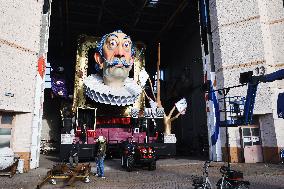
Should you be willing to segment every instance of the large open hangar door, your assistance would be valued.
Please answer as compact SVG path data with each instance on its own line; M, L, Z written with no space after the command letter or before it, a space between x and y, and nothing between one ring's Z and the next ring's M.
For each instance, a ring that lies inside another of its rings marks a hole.
M177 138L177 151L186 155L195 154L201 152L208 144L204 92L200 89L203 82L203 75L200 30L198 1L182 0L100 0L96 1L90 0L58 0L52 2L51 7L50 30L49 38L48 61L53 69L63 66L69 94L73 94L73 86L76 58L77 42L78 36L84 34L92 36L100 37L106 33L119 29L130 35L133 41L142 41L147 47L145 52L146 62L146 69L153 77L156 73L157 53L157 49L158 43L161 43L161 69L163 73L161 84L162 98L162 102L167 112L171 109L175 102L181 97L185 97L188 102L188 106L187 113L173 122L173 133L175 133ZM58 131L60 126L59 109L59 103L53 100L50 90L46 88L44 109L45 111L44 118L43 135L58 142L59 132L57 137L49 135L54 129Z

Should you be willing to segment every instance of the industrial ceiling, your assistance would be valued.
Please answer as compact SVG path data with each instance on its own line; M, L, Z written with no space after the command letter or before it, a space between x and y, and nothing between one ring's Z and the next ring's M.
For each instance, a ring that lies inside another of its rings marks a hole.
M49 53L52 56L65 56L73 52L77 45L76 41L79 35L84 34L95 36L101 36L106 33L119 29L123 30L135 40L138 40L148 44L157 41L161 41L179 34L185 31L186 28L197 24L198 20L197 1L193 0L71 0L57 0L52 2L49 44Z

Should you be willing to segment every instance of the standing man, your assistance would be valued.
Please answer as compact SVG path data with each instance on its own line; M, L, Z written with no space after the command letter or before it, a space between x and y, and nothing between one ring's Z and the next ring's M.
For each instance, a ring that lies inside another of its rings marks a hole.
M75 138L72 143L72 147L70 152L69 161L71 167L73 167L74 163L73 165L74 161L76 165L78 165L79 159L78 157L79 153L79 141L75 141L77 140Z
M96 151L97 149L96 156L96 160L97 172L96 176L98 177L105 178L104 173L104 159L106 155L106 141L104 137L103 136L99 136L96 142Z
M87 139L86 136L87 138L86 131L87 131L86 124L83 124L83 126L81 130L81 138L82 144L86 144Z

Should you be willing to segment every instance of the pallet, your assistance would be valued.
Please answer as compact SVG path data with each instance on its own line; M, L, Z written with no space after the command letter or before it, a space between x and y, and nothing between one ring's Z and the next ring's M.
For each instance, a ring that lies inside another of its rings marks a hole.
M88 178L90 175L91 170L91 166L90 163L84 164L85 163L80 163L74 167L71 167L69 166L65 163L59 163L61 164L54 165L52 169L47 172L47 176L44 178L42 182L41 182L37 185L37 189L40 189L46 182L53 181L56 179L62 179L63 181L67 181L65 184L65 186L72 186L76 180L82 180Z
M1 170L0 171L0 176L9 176L11 179L16 173L17 169L19 160L17 158L14 163L12 163L14 164L10 166L5 169Z

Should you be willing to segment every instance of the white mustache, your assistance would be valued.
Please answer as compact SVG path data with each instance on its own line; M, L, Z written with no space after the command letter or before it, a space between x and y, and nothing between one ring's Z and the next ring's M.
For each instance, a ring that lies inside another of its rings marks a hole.
M129 62L126 61L124 57L120 58L116 57L115 56L113 60L107 60L104 58L107 67L111 67L121 64L125 67L128 68L130 66L131 66L130 60Z

